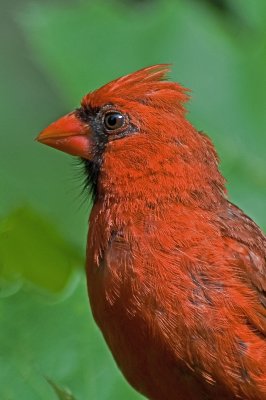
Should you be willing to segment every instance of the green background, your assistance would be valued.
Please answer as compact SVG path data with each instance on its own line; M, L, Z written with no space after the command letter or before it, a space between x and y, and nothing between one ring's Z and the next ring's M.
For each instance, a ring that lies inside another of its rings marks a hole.
M237 0L213 2L191 0L109 1L5 1L1 0L0 27L1 119L0 142L0 362L0 400L70 399L85 400L141 399L139 395L129 387L115 365L98 329L92 319L88 302L83 268L90 200L82 194L82 174L79 166L71 157L36 143L33 139L46 125L77 106L82 95L121 75L155 63L173 63L171 78L192 89L189 119L200 129L208 133L215 143L222 161L221 168L227 179L230 198L247 212L265 230L266 168L265 156L266 142L266 0Z

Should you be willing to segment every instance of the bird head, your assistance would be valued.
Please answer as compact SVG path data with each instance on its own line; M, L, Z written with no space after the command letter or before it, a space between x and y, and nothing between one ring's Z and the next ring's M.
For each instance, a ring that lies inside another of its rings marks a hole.
M209 139L205 136L198 133L186 119L184 105L188 99L187 90L177 83L170 82L165 79L169 69L169 65L163 64L148 67L110 82L99 89L88 94L82 99L80 107L56 121L41 132L37 139L40 142L75 156L81 157L84 163L87 176L87 181L96 200L99 196L130 197L145 197L148 192L158 195L165 190L170 191L175 197L181 190L185 196L185 186L189 186L196 194L197 188L197 173L199 181L204 174L204 162L217 169L217 159L215 151ZM213 179L221 179L215 172Z

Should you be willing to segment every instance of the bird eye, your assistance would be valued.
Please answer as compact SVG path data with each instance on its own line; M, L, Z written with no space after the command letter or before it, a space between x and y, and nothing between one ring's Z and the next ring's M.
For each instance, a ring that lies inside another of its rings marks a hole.
M120 128L124 125L125 119L125 117L121 114L118 112L109 112L105 115L104 119L104 123L105 127L109 130L115 130Z

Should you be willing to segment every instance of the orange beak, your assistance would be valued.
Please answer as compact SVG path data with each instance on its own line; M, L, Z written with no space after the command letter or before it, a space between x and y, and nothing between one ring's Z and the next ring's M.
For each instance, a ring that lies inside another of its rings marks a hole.
M42 131L36 139L38 141L42 143L75 156L78 156L89 159L90 157L91 144L90 141L91 132L90 128L87 124L83 122L76 116L75 111L62 117L48 126L47 128Z

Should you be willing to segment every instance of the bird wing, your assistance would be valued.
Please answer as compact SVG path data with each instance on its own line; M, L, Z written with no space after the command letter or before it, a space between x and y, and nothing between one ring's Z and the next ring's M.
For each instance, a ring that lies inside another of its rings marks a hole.
M221 231L228 251L234 259L234 262L238 269L239 278L253 290L255 297L259 300L257 309L255 310L253 321L250 321L254 328L264 335L266 335L266 237L257 225L240 209L231 203L228 203L228 207L225 212L220 215L220 221Z

